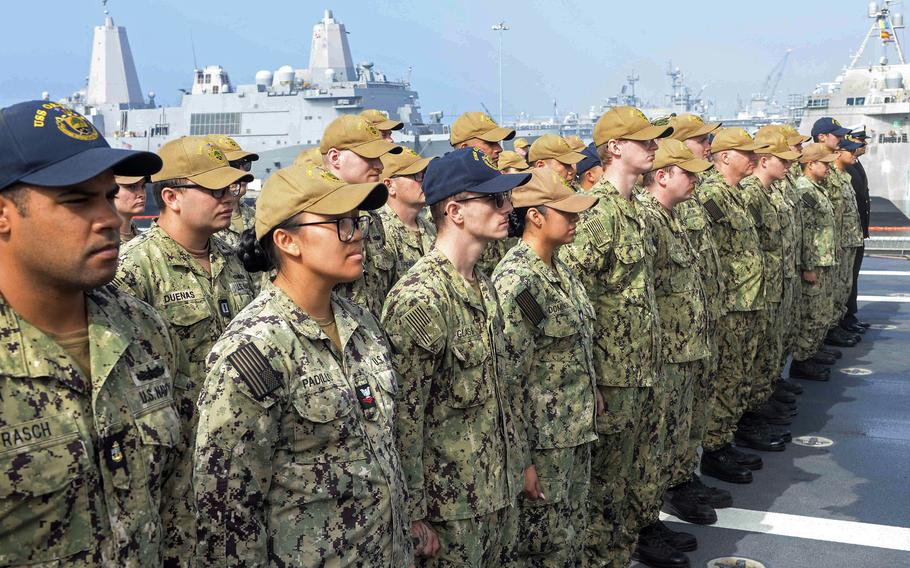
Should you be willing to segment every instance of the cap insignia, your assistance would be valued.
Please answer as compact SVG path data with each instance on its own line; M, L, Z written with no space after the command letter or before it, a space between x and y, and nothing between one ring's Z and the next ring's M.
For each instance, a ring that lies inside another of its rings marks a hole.
M36 110L33 120L33 127L42 129L45 125L49 110L60 115L54 117L54 121L55 125L60 132L73 139L85 141L89 141L98 139L99 133L90 122L81 115L70 109L57 103L45 103L40 109Z

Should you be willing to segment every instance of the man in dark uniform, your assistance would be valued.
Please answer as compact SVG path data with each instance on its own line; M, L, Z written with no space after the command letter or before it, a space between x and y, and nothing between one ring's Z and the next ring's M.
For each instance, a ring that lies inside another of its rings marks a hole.
M871 208L867 174L858 158L854 164L846 166L845 170L850 174L852 184L856 197L864 238L869 238L870 214ZM856 256L853 268L853 282L847 306L847 313L841 322L841 326L856 326L868 328L870 324L861 321L856 317L857 310L858 278L864 254L864 245L855 249ZM856 151L857 158L861 157L866 151L868 143L868 137L864 127L860 127L850 135L851 140L862 144L861 148Z

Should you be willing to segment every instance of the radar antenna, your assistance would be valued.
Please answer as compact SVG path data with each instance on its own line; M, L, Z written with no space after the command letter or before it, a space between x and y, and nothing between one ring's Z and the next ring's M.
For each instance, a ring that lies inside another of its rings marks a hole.
M848 69L854 69L864 53L870 39L877 36L881 40L883 48L887 49L888 43L894 43L900 64L905 64L904 56L899 38L896 30L904 28L903 15L892 11L891 5L898 3L898 0L883 0L880 5L875 0L869 3L868 17L874 20L859 49L851 60ZM887 59L883 58L883 64L887 64Z

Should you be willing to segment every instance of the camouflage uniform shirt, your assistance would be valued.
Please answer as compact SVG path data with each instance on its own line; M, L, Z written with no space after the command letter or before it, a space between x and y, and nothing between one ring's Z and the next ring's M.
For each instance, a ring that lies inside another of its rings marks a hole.
M524 241L520 241L505 256L494 272L493 279L502 307L509 355L514 369L515 391L521 393L520 398L514 401L514 408L523 410L529 445L533 449L571 448L597 439L595 428L595 390L593 359L593 332L594 310L580 281L559 258L554 258L552 268L546 265Z
M852 185L852 180L849 173L832 167L828 177L835 176L841 191L841 197L843 204L843 227L840 233L839 246L843 248L851 248L863 246L863 231L858 209L855 191Z
M363 260L364 272L361 278L350 283L339 284L335 289L341 296L366 309L378 319L381 313L386 296L394 283L392 276L395 266L396 258L391 248L387 246L385 230L380 215L377 211L364 212L371 217L368 238L364 241L363 252Z
M697 254L688 239L686 229L674 211L667 210L648 192L639 198L655 237L654 274L656 300L660 316L662 359L671 363L695 361L711 355L707 340L708 328L708 317L705 294L699 270Z
M0 295L0 475L0 565L137 566L157 567L163 565L165 533L170 527L165 509L170 493L171 475L182 452L180 423L174 403L173 379L176 372L177 349L160 317L147 305L107 285L85 294L92 373L89 377L53 339L21 318Z
M421 258L431 249L436 236L435 225L424 216L418 215L416 221L418 228L417 232L408 228L387 204L378 211L385 235L385 247L389 256L394 259L389 275L386 279L389 283L389 288L383 291L383 300L395 283Z
M333 297L332 306L343 349L339 350L311 317L304 313L282 290L269 283L255 300L234 319L208 357L209 372L202 392L194 462L194 490L199 512L197 559L199 566L408 566L411 560L410 521L405 510L404 481L393 432L396 381L386 341L373 316L342 298Z
M707 213L699 200L695 196L677 205L674 210L687 231L687 235L694 249L697 253L698 266L706 298L706 307L711 321L716 322L727 313L725 298L724 280L721 271L720 259L710 226Z
M766 301L777 303L781 302L783 291L783 281L784 269L783 265L784 243L783 223L778 205L774 203L773 191L770 187L764 188L757 176L749 176L740 183L745 203L755 223L763 255L763 281Z
M650 230L641 215L640 206L633 200L626 199L609 181L602 180L588 191L588 195L599 198L598 203L581 216L574 243L560 247L560 257L580 278L595 308L596 318L594 329L594 358L598 385L622 387L648 387L653 385L660 362L660 327L653 285L653 265L654 245Z
M513 413L512 394L507 389L508 362L500 308L492 281L475 267L474 273L480 293L456 271L455 266L436 248L425 256L393 287L383 311L383 325L391 341L395 366L403 380L396 418L397 438L409 492L409 511L411 520L447 521L479 517L514 504L527 458L526 440Z
M835 249L837 245L835 231L835 215L832 205L828 199L825 191L820 185L813 182L806 177L799 177L796 187L800 195L801 205L803 234L800 266L803 271L812 271L818 266L835 266Z

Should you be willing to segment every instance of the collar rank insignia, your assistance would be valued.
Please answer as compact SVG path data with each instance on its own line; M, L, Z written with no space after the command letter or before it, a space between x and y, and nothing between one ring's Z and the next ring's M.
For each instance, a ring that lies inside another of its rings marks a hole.
M124 453L123 443L126 433L126 429L103 438L102 442L103 452L105 463L110 472L115 472L122 469L128 474L128 467Z
M269 395L283 386L281 375L274 370L255 344L245 344L227 357L228 362L235 367L241 378L249 389L251 394L257 401L261 402Z

